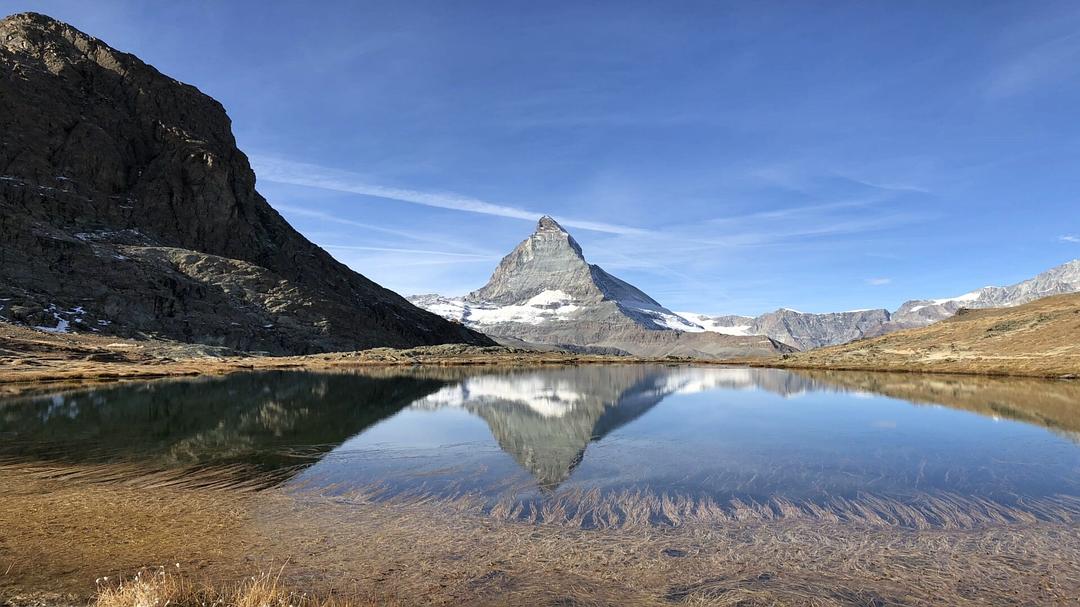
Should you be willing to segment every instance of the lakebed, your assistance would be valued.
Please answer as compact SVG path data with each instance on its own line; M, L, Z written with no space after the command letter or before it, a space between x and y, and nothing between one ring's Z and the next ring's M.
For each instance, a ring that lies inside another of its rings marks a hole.
M1065 603L1080 594L1080 446L1080 396L1075 382L900 374L828 374L707 366L633 364L502 368L456 367L376 368L330 373L278 371L79 387L60 385L7 398L0 407L4 438L0 485L5 507L0 515L0 592L19 601L83 602L148 567L200 584L230 585L265 572L281 572L280 585L300 593L377 604L956 604Z

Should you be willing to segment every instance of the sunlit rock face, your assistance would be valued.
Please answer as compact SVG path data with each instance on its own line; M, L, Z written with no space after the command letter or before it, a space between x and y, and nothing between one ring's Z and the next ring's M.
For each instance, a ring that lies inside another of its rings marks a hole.
M680 355L706 358L747 355L767 355L790 350L767 338L711 333L666 308L636 287L587 262L580 244L551 217L542 217L535 231L502 260L485 286L461 298L422 295L409 298L414 304L498 338L603 352L651 356Z

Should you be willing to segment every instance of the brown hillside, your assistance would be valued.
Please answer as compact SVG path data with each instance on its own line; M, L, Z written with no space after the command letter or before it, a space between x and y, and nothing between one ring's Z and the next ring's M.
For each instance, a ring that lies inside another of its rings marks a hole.
M907 330L887 335L774 359L764 364L780 367L993 374L1050 377L1080 374L1080 293L1049 297L1016 307L975 310L963 310L950 319L923 328Z

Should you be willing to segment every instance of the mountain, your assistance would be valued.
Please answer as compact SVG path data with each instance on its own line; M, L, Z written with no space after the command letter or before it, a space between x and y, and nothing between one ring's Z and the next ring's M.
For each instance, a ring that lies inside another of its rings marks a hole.
M770 364L800 368L915 371L1024 375L1044 377L1080 376L1080 292L1041 298L1021 305L977 310L962 310L952 317L925 327L896 332L855 342L787 356Z
M735 316L711 316L680 311L680 316L710 331L734 335L764 335L781 342L804 350L847 343L857 339L876 336L902 329L923 327L951 317L960 310L1017 306L1047 296L1080 292L1080 258L1046 271L1030 279L1005 287L989 286L952 298L907 301L893 312L883 309L874 309L822 314L804 313L784 308L757 317Z
M539 220L536 230L501 261L486 285L464 297L452 298L435 295L413 296L410 301L440 315L504 340L648 356L683 355L703 358L774 354L791 350L767 338L756 336L737 336L712 333L672 312L634 286L587 262L580 246L553 218L545 216Z
M420 309L341 264L295 231L255 190L255 176L245 156L237 147L223 106L197 89L165 76L133 55L122 53L68 25L39 14L25 13L0 20L0 318L52 331L87 331L133 337L147 336L278 353L294 353L461 342L490 345L488 338Z

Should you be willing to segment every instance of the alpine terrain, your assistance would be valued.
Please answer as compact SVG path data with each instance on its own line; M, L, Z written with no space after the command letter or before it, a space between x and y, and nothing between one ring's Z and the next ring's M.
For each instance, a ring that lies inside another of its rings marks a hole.
M774 361L775 365L802 368L914 371L1038 376L1074 379L1080 376L1080 342L1072 337L1080 334L1080 292L1042 298L1019 305L975 310L962 309L954 316L925 327L897 332L859 341L797 354ZM1069 406L1068 416L1075 419L1075 402L1057 399L1057 407ZM971 390L951 387L947 390L954 395L972 394ZM1030 397L1035 398L1046 390L1033 388ZM983 404L1000 405L992 400ZM1002 407L1001 411L1008 412L1011 407Z
M178 82L139 60L50 17L26 12L0 22L0 319L54 332L92 332L130 337L146 336L275 353L294 353L461 342L490 345L488 338L410 305L405 299L352 271L299 234L255 191L255 177L244 154L237 147L223 105L191 86Z
M766 335L778 341L804 350L846 343L860 338L876 336L902 329L923 327L951 317L962 309L979 309L1017 306L1048 296L1080 292L1080 258L1045 271L1030 279L1008 286L988 286L956 297L907 301L893 312L883 309L858 310L846 312L812 314L783 308L757 317L737 316L713 316L681 311L680 316L710 331L733 335Z
M580 246L553 218L545 216L539 220L535 231L502 260L485 286L463 297L451 298L434 295L420 295L409 298L414 304L510 343L546 344L557 347L644 356L678 355L700 357L762 356L791 351L789 347L763 336L732 335L710 332L672 312L634 286L587 262Z

